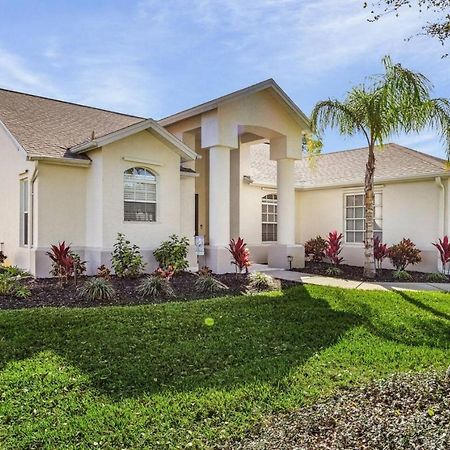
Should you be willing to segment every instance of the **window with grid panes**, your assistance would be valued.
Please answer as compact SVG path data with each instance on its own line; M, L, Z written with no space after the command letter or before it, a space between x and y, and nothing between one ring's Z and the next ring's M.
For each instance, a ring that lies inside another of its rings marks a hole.
M365 238L365 217L364 194L360 193L352 194L345 194L345 241L348 243L363 243ZM374 222L374 237L378 236L381 241L382 239L382 193L378 192L375 195Z
M157 219L157 178L152 172L145 168L135 167L124 172L124 221L149 222L155 222Z
M262 242L272 242L277 241L277 194L268 194L262 198Z

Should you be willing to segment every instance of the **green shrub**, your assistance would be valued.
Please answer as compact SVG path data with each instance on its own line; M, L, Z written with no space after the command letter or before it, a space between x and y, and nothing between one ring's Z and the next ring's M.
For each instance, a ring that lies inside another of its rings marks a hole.
M9 275L13 277L18 277L22 279L32 277L32 275L26 271L16 266L8 266L6 267L1 267L0 270L0 274L5 274Z
M449 281L447 276L441 273L437 272L436 273L432 273L428 274L427 279L427 281L437 283L445 283Z
M19 276L13 276L7 273L3 272L0 275L0 296L10 296L18 298L26 298L31 296L31 292L29 288L20 283L21 277Z
M399 281L411 281L412 279L412 277L407 271L403 270L399 269L401 270L396 270L393 274L393 278Z
M166 270L171 267L175 273L182 271L188 268L189 265L187 259L189 244L189 239L185 237L180 237L174 234L170 236L168 240L162 242L158 248L153 253L158 263L160 268Z
M155 275L151 275L144 278L139 284L136 290L139 296L143 298L148 298L153 299L174 297L174 292L171 285L169 280L161 276Z
M196 290L201 293L210 294L214 294L228 290L229 288L224 284L209 274L200 274L194 284Z
M128 278L135 278L142 274L145 264L141 255L139 247L126 239L124 234L118 233L117 239L114 245L111 262L116 275L119 277Z
M79 291L80 294L84 299L92 301L109 300L113 298L115 294L114 286L107 280L103 278L91 278L84 283L81 287Z
M247 291L251 293L255 292L268 291L272 291L278 289L278 285L274 278L265 273L261 272L253 272L248 277L249 282L247 287Z
M333 266L331 266L327 268L325 272L327 276L340 276L344 273L343 272L339 267Z

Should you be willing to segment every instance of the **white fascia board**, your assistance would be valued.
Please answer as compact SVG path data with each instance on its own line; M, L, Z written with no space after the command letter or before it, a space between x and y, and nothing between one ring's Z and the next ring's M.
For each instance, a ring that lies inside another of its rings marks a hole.
M289 97L273 79L269 79L256 84L231 93L186 110L180 112L162 119L157 122L163 126L168 126L172 124L188 118L197 115L216 109L221 103L225 103L233 100L259 92L266 89L271 88L276 92L295 114L309 129L310 125L310 122L308 118L300 109Z
M147 119L93 140L75 146L70 149L71 152L77 154L86 152L94 149L99 148L142 131L151 129L168 143L171 144L184 160L195 160L197 156L195 152L152 119Z
M402 183L411 182L428 181L433 180L437 177L450 178L450 170L445 172L442 172L422 175L380 179L375 179L375 186L380 186L385 184ZM323 184L304 186L297 184L294 187L296 191L307 191L342 188L344 189L349 188L358 188L364 186L364 180L361 180L361 182L341 183L340 182L336 183ZM253 187L272 188L276 189L277 187L276 183L264 182L255 180L251 185Z
M86 167L90 167L91 163L91 160L60 157L40 156L28 156L27 159L29 161L40 161L49 164L60 165L71 166Z

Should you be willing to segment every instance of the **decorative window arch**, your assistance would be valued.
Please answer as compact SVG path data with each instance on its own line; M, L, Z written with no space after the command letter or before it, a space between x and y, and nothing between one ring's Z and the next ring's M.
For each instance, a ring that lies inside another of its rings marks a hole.
M273 242L277 241L277 194L269 194L262 197L262 242Z
M147 222L155 222L157 219L157 178L155 174L148 169L140 167L133 167L124 172L124 221Z

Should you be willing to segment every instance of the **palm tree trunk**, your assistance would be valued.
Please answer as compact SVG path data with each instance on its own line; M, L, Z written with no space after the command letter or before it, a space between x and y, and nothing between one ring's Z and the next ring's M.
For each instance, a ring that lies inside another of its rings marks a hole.
M374 215L374 179L375 165L374 144L369 144L369 157L366 165L365 182L365 188L364 186L365 195L364 199L365 203L365 249L364 254L365 258L364 265L364 276L368 278L375 278L376 274L374 255L374 235L373 231Z

